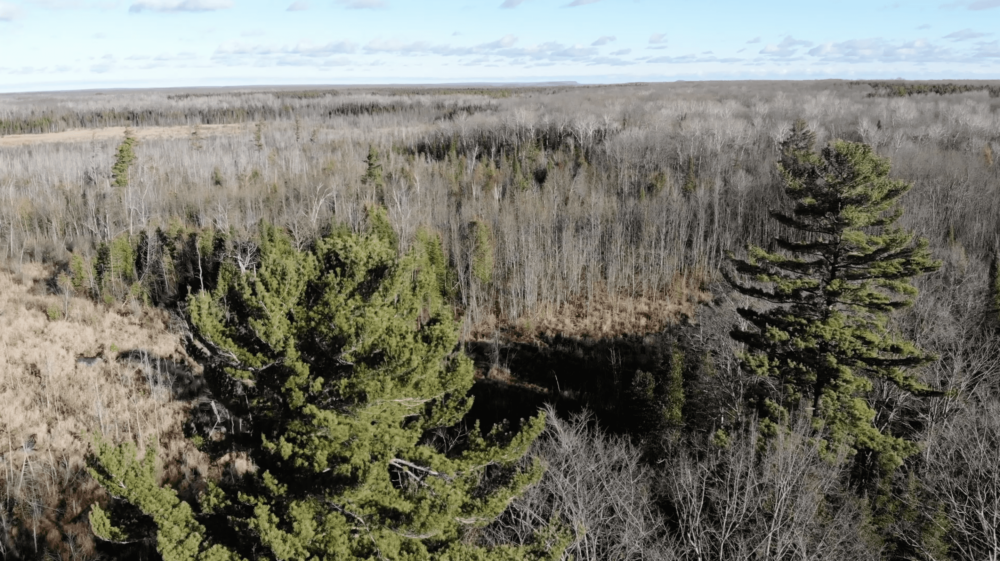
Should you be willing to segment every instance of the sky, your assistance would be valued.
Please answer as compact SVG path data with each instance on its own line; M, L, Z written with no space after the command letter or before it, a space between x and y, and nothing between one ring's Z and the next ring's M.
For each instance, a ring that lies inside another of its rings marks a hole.
M608 83L647 81L762 79L1000 79L1000 0L942 0L886 2L879 0L535 0L0 0L0 92L109 88L220 86L225 85L503 83L557 81Z

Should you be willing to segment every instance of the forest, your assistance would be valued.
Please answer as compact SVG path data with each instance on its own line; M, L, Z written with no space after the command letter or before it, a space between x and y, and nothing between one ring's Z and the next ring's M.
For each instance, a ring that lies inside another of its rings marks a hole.
M967 560L1000 560L1000 163L1000 82L822 81L646 82L607 86L238 88L11 94L0 98L0 554L5 559L186 559Z

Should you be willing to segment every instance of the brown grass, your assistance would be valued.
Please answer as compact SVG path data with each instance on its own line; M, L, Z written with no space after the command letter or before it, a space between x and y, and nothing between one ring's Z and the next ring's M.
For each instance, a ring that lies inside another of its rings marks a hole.
M67 131L50 133L0 136L0 147L7 147L34 144L42 144L64 142L80 142L97 141L111 139L121 139L126 131L126 127L108 127L96 129L79 129ZM196 132L200 138L226 134L233 134L251 126L244 124L218 124L214 125L155 127L149 127L131 128L132 133L139 139L173 139L189 137Z
M190 362L177 335L167 331L168 317L163 311L126 307L110 309L82 298L69 298L68 310L63 296L48 294L44 288L47 272L38 266L25 266L21 273L0 272L0 455L0 498L6 535L15 539L0 542L7 551L0 551L0 557L14 556L10 550L18 542L40 551L46 549L64 559L84 559L92 554L92 539L86 517L90 505L104 494L86 473L84 459L95 433L115 441L144 441L151 435L158 438L166 479L183 480L197 472L205 473L207 462L183 437L181 429L187 406L153 390L136 368L116 361L117 352L140 348L158 356ZM90 357L103 353L104 360L90 367L77 362L78 357ZM32 555L31 549L19 553Z
M671 324L678 322L683 317L694 318L697 306L711 300L712 294L700 288L700 282L687 276L677 274L668 293L658 297L611 295L600 291L593 298L578 297L557 305L551 304L542 305L513 321L498 320L494 315L472 327L471 333L474 340L486 340L491 338L497 330L503 331L507 338L518 341L529 341L542 336L551 338L558 335L578 339L608 339L630 334L643 334L658 333Z

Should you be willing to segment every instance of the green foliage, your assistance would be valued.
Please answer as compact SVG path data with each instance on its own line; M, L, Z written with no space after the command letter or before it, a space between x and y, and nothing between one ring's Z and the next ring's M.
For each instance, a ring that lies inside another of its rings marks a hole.
M260 121L256 123L254 133L254 143L257 150L260 151L264 149L263 137L264 121Z
M721 428L716 430L711 439L711 443L718 448L725 449L731 445L732 439L726 430Z
M385 183L383 175L383 166L380 159L379 151L374 145L370 145L368 155L366 159L366 172L361 182L372 189L376 195L377 201L384 202L384 195Z
M488 225L482 220L477 219L471 222L470 227L470 231L472 239L472 252L471 267L473 276L482 284L488 284L492 280L494 265L494 249L491 232Z
M665 424L669 427L674 428L682 426L684 422L683 411L685 400L683 385L683 379L684 357L682 353L675 351L671 353L669 368L666 381L666 397L662 412Z
M46 315L50 321L56 321L63 318L63 310L56 304L50 304L46 310Z
M665 189L668 184L668 175L662 170L654 173L650 178L648 186L641 194L644 195L648 192L652 195L659 195Z
M107 259L104 263L104 267L127 283L131 283L136 280L135 261L135 253L131 237L127 235L123 234L112 240L108 247Z
M435 265L428 242L415 244L403 257L375 228L362 235L336 229L305 252L295 249L285 231L263 224L259 241L259 264L246 273L227 263L220 269L215 288L189 297L190 321L216 354L205 374L217 399L239 418L243 431L210 434L200 442L217 459L236 449L247 451L255 469L209 486L200 499L200 514L155 484L151 461L136 461L134 448L99 445L92 470L107 489L156 519L160 552L182 551L188 560L220 554L263 559L513 559L559 558L566 542L563 535L541 533L533 546L481 549L466 538L470 530L491 522L522 489L542 476L541 463L523 461L528 448L544 428L543 415L527 421L521 431L510 432L501 424L484 436L476 426L458 446L445 445L440 435L451 432L471 408L472 362L457 349L457 325L440 292L440 265ZM94 523L108 536L111 525L98 516Z
M655 399L656 381L654 376L650 373L645 371L640 370L635 373L632 383L632 391L634 396L643 401L650 401Z
M399 247L399 242L398 237L390 222L385 208L379 205L369 205L366 209L366 215L370 231L376 236L385 241L393 251L398 251Z
M179 499L172 489L160 487L157 482L154 448L155 440L149 441L144 459L136 460L136 446L131 442L115 447L99 437L95 437L95 455L90 458L88 472L116 499L123 500L137 507L144 513L152 518L158 529L157 550L165 561L217 561L236 560L240 558L219 545L212 545L206 534L205 527L198 523L190 506ZM89 516L92 528L96 536L106 541L119 542L128 541L130 537L127 531L115 526L106 512L98 505L94 505Z
M520 157L519 158L516 154L513 160L512 174L514 187L519 191L527 191L531 186L531 181L524 169L522 165Z
M449 301L454 298L458 281L456 271L449 264L448 259L443 250L440 235L421 228L417 234L417 244L422 245L427 256L428 262L438 283L438 291Z
M70 277L73 288L78 291L82 291L89 286L91 280L96 274L92 265L85 261L84 258L77 254L71 255L69 263Z
M939 269L940 263L932 260L925 241L893 225L901 214L896 201L911 185L889 178L890 164L863 144L834 140L820 154L813 151L814 135L799 121L783 144L780 167L786 194L796 202L792 212L773 211L771 216L788 228L800 233L796 239L777 237L774 244L785 253L778 253L751 246L746 260L733 259L739 278L727 273L728 280L740 293L779 305L763 311L743 307L737 312L752 327L735 329L731 336L748 347L743 359L746 370L773 380L778 390L760 400L772 417L779 416L803 400L811 404L815 428L824 429L833 448L865 449L877 453L883 468L892 470L917 449L915 444L897 436L880 432L872 423L876 413L865 400L876 379L885 380L913 394L928 395L933 392L908 371L936 359L888 330L888 313L910 305L917 291L909 282L913 276Z
M926 95L931 94L942 95L957 94L980 91L987 91L990 97L1000 97L1000 87L993 85L981 85L946 83L910 83L888 82L868 82L869 86L876 90L867 94L868 98L881 97L907 97L915 95ZM852 82L852 85L857 85L863 82Z
M684 380L684 353L673 349L669 354L663 365L653 373L638 369L632 379L630 391L632 402L631 409L640 432L654 433L664 431L671 432L676 435L676 430L684 425L683 409L685 405Z
M230 234L210 228L188 228L175 219L166 227L159 227L151 232L144 230L133 236L124 233L108 242L99 244L94 261L77 254L72 254L69 259L68 274L72 289L109 305L132 298L151 305L173 305L193 289L212 288L221 258L233 249L233 241Z
M224 186L224 180L223 176L219 167L215 167L213 170L211 180L213 188L214 187L220 188Z
M128 185L130 180L129 174L130 170L136 159L134 148L137 140L130 130L125 130L125 137L122 143L118 147L115 162L112 168L112 180L114 185L118 187L124 187Z
M877 487L870 515L872 525L886 559L949 559L949 532L951 524L943 506L927 493L923 484L913 472L903 475L897 471L897 477L883 478Z
M137 281L136 264L136 253L133 240L126 232L108 242L102 242L98 247L97 256L94 268L98 294L111 302L117 299L121 299L128 295Z

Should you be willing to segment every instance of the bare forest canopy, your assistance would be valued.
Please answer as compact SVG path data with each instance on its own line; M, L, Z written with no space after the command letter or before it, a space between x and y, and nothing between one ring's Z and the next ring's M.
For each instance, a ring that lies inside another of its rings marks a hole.
M0 259L15 275L43 264L57 272L39 290L63 296L69 318L70 293L135 311L141 302L177 310L189 294L209 285L223 259L251 268L261 222L287 230L295 249L306 249L335 224L361 232L372 204L384 206L401 254L426 231L440 236L448 268L447 297L462 325L462 342L477 364L475 415L487 421L531 416L544 401L561 407L534 450L550 465L546 478L478 537L496 544L522 540L556 512L589 531L568 549L576 559L981 559L1000 550L1000 538L975 522L1000 515L996 443L1000 441L1000 286L991 272L1000 247L1000 83L830 82L687 82L607 86L328 88L289 90L91 92L0 95L0 135L52 135L51 141L0 146ZM916 373L922 382L950 393L926 402L879 384L871 393L876 427L922 443L924 449L895 473L861 484L850 458L827 460L802 423L765 447L747 400L757 382L739 368L739 347L728 337L746 300L722 282L721 270L750 243L775 252L774 237L790 233L769 212L790 208L776 164L781 143L802 118L821 146L834 139L865 143L892 162L892 178L912 183L899 226L926 238L941 271L915 279L920 294L913 307L892 317L891 328L939 358ZM123 136L53 134L128 126L137 133L124 149ZM8 519L29 520L31 499L7 497ZM991 500L968 501L978 485L990 485ZM594 428L594 417L565 415L586 407L614 437ZM29 556L23 539L0 542ZM662 425L663 407L671 407L669 431ZM5 469L13 475L19 467L9 455Z
M440 232L458 273L462 302L476 324L492 314L511 320L539 306L614 296L653 297L670 289L680 275L711 280L725 252L771 239L777 231L767 212L781 203L775 163L776 147L796 118L804 118L822 142L834 137L865 142L892 159L894 175L915 183L903 222L946 252L961 251L983 263L995 248L1000 197L995 187L999 100L982 91L926 98L871 99L869 87L842 82L783 83L777 82L474 90L409 90L184 94L169 93L45 95L33 106L29 97L0 98L0 117L22 124L31 112L73 125L192 126L186 138L145 138L138 143L127 189L113 189L111 174L118 139L4 148L0 165L3 202L0 241L8 259L66 261L69 251L89 255L105 240L173 224L250 233L261 218L288 227L303 244L333 219L358 226L365 203L383 202L404 242L423 224ZM467 224L485 222L495 247L495 280L475 291L468 277ZM360 182L370 144L382 153L385 185L381 192ZM245 123L238 133L215 135L197 125L230 119Z

